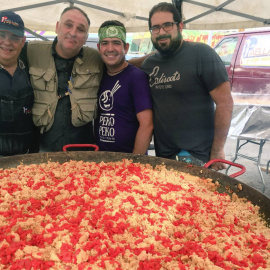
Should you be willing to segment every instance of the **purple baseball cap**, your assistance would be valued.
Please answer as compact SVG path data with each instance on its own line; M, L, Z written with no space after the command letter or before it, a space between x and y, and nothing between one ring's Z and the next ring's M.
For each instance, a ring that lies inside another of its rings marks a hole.
M7 31L12 33L20 37L24 37L24 23L20 16L17 14L11 11L0 11L0 31Z

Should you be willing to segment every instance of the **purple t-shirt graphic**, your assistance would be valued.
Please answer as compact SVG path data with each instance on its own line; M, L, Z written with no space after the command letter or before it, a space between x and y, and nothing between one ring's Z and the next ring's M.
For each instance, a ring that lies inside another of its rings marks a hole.
M96 143L99 147L100 151L123 152L131 153L133 151L135 139L139 124L136 114L147 109L152 109L152 102L148 79L146 74L139 69L129 64L124 70L115 76L111 76L104 74L98 94L98 116L95 122L95 129Z

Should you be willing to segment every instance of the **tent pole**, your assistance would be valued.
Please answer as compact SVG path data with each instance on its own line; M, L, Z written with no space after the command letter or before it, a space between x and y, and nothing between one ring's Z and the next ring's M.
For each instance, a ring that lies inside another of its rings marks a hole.
M175 6L176 8L179 12L182 18L182 4L183 0L172 0L172 2Z

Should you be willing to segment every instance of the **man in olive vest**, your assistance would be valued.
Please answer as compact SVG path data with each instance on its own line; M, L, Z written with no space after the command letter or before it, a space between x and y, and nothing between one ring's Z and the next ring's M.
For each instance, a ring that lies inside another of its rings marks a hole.
M40 128L40 148L42 152L62 151L63 146L69 144L85 144L94 143L93 127L92 120L96 117L97 93L102 75L103 63L97 50L83 46L87 40L90 21L85 12L79 8L75 7L68 7L62 13L60 19L56 25L56 30L57 36L53 42L49 41L37 41L29 42L27 46L27 60L29 64L31 81L34 91L33 120L35 125Z

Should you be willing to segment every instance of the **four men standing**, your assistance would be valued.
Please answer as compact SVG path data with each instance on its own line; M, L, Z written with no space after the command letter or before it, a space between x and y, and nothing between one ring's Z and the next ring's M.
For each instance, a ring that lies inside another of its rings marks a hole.
M94 143L92 120L96 117L97 98L99 109L95 127L96 140L101 150L129 152L145 154L151 140L153 127L151 98L147 78L144 73L126 62L125 57L128 47L124 25L116 21L106 21L99 29L99 55L97 51L83 46L87 40L90 21L85 12L75 6L64 9L56 26L57 38L52 42L30 42L27 47L27 59L30 67L29 71L34 92L33 119L41 134L40 143L41 151L61 151L64 145L72 143ZM152 37L152 42L159 52L147 58L141 67L148 75L153 100L156 154L161 157L174 158L200 165L210 159L225 158L224 147L230 123L233 104L227 72L218 55L207 45L183 41L181 33L183 28L181 15L171 3L160 3L151 10L149 16L149 26ZM107 67L101 83L103 66L102 59ZM217 170L225 168L223 164L212 165ZM0 36L0 40L7 39L6 34ZM18 43L22 48L25 39Z

